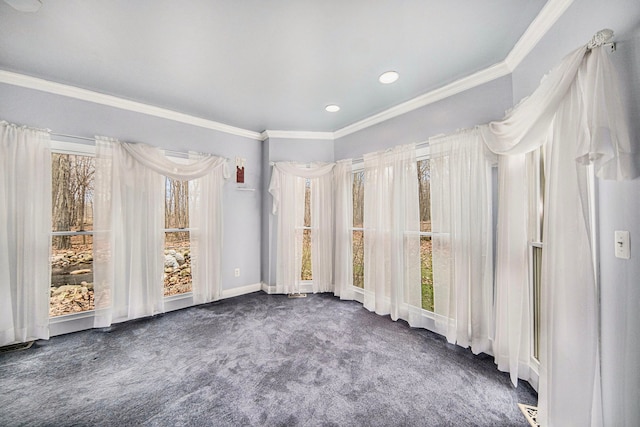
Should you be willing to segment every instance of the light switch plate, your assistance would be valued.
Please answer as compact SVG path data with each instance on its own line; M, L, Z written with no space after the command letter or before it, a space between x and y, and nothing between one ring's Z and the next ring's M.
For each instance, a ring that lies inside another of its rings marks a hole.
M614 231L615 243L615 257L625 259L630 259L630 235L629 231Z

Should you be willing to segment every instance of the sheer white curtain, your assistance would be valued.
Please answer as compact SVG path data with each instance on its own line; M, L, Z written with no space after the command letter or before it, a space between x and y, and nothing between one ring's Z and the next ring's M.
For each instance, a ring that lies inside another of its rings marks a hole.
M364 269L364 307L381 315L390 314L393 320L404 319L412 326L420 324L421 291L420 268L419 203L416 156L414 143L393 148L389 151L365 154L364 217L365 264Z
M532 151L547 140L548 166L546 173L544 246L542 266L542 308L539 403L542 425L556 426L575 425L594 426L603 424L600 384L598 332L599 315L598 296L592 258L593 244L590 240L591 217L589 212L588 179L586 164L593 163L599 177L614 179L633 178L631 147L627 129L622 121L624 116L617 92L614 72L606 52L598 46L607 37L600 32L594 39L593 48L583 47L568 55L545 79L537 90L499 122L494 122L482 128L483 136L490 149L499 154L518 155Z
M96 183L94 218L95 223L94 244L96 255L94 263L94 285L96 314L94 322L95 327L104 327L113 323L163 312L163 266L165 175L180 180L197 179L192 187L197 193L191 195L191 204L196 246L192 248L193 266L193 292L195 304L210 301L219 296L220 272L214 270L220 263L220 249L222 244L220 199L224 179L228 174L225 160L214 156L206 156L187 165L173 163L156 148L142 144L130 144L99 136L96 140Z
M0 124L0 346L18 342L49 338L49 305L51 222L51 162L50 137L48 132L14 125L3 121Z
M493 345L493 353L499 370L509 372L512 383L517 386L518 378L529 380L531 324L529 277L528 240L527 234L529 214L528 204L529 200L529 186L525 153L511 156L500 156L498 166L498 205L496 263L495 334Z
M335 279L335 286L334 293L342 299L353 300L354 298L352 287L353 283L353 264L352 243L353 211L352 182L352 159L338 161L334 169L335 195L335 254L334 263L335 271L334 275Z
M475 354L490 350L490 340L492 324L493 284L493 246L492 237L491 170L492 155L487 152L478 131L472 130L429 140L431 180L433 251L434 310L437 330L444 335L450 343L456 343L463 347L470 347Z
M274 165L269 190L273 197L273 214L278 214L276 289L276 293L298 293L301 280L303 234L304 218L304 203L306 179L310 179L311 187L312 272L314 292L322 292L333 291L333 259L332 255L333 245L333 176L332 171L334 164L315 163L310 165L292 162L279 162Z

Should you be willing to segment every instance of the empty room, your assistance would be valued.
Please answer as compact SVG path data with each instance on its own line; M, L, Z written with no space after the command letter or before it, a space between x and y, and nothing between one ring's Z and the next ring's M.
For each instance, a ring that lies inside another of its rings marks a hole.
M637 426L640 422L640 268L637 243L640 239L640 2L636 0L324 0L0 0L0 425L7 426L597 426Z

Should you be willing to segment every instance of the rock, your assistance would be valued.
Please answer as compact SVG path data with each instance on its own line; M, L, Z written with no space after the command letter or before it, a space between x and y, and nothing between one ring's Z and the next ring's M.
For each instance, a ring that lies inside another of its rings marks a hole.
M171 268L175 269L180 267L179 266L178 262L174 256L170 254L166 254L168 255L165 255L165 259L164 264L165 268Z
M75 270L70 272L69 274L74 275L82 274L86 274L91 273L91 270L89 269L78 269L80 270Z
M173 254L174 257L175 258L179 265L183 265L185 263L185 259L183 255L180 253L177 253Z
M185 268L180 271L180 276L185 277L191 275L191 269L189 268Z
M178 282L178 278L174 276L172 276L171 278L170 276L169 282L172 284L174 284Z

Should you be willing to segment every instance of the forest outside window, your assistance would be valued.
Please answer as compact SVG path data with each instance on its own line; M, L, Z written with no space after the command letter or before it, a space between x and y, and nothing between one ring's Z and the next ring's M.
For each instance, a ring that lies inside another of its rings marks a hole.
M364 227L363 223L364 213L364 170L358 170L353 173L352 195L353 199L353 216L352 239L353 269L353 285L359 288L364 288Z
M421 279L422 309L434 312L433 266L433 261L432 240L433 232L431 224L431 189L430 182L431 176L429 159L422 159L417 162L420 218L420 255Z
M164 264L164 295L169 296L187 293L192 291L189 215L189 181L181 181L166 177L165 182L165 225Z
M311 235L312 231L311 226L311 193L312 189L311 184L311 180L307 178L305 181L304 206L304 215L302 231L303 235L302 242L302 258L301 275L300 279L303 281L310 281L313 279L312 268L312 254Z
M51 317L94 310L93 287L93 207L95 160L93 156L71 154L55 151L52 155L52 237L50 299L49 313Z

